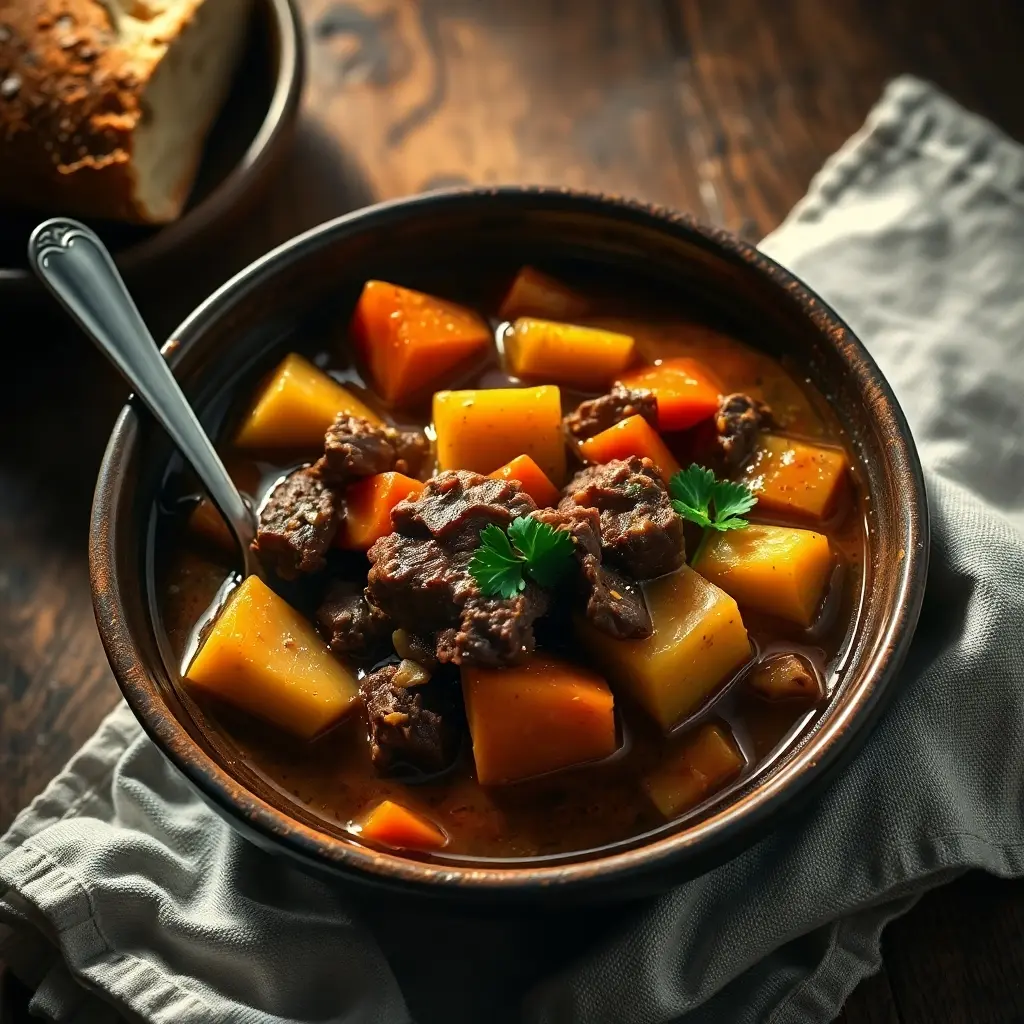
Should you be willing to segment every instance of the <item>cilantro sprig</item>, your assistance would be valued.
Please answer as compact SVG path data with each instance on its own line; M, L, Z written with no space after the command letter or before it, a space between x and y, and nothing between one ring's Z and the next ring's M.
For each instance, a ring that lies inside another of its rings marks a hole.
M669 492L673 508L680 516L707 529L725 531L745 528L749 523L742 517L754 507L758 499L745 485L727 480L718 480L712 470L693 464L688 469L677 472L669 481Z
M519 517L509 525L507 533L494 524L489 524L480 533L480 545L474 552L468 567L469 571L486 596L499 595L508 600L524 589L528 578L543 587L554 587L570 565L574 548L571 534L529 517Z

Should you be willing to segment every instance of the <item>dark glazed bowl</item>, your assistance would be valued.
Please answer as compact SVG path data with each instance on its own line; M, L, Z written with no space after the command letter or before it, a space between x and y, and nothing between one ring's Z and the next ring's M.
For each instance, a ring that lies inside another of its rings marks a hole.
M184 256L216 230L224 230L258 199L290 142L295 127L304 80L305 56L302 24L294 0L255 0L240 64L223 107L207 138L197 178L181 218L164 226L142 226L99 223L91 224L113 254L120 270L129 280L171 257ZM0 218L0 294L42 294L41 284L25 263L28 236L37 222L63 211L2 211Z
M271 252L231 280L194 312L165 346L165 353L208 429L215 429L227 387L241 374L280 353L307 310L331 296L355 290L366 277L399 277L411 267L457 267L496 250L509 259L579 259L626 268L712 300L755 328L764 349L793 356L837 411L859 461L871 530L867 594L834 697L814 729L777 764L703 819L628 849L553 864L498 866L431 863L367 849L318 830L314 819L286 813L270 788L237 762L232 766L185 709L161 654L150 610L148 545L156 495L172 454L168 442L134 404L124 408L111 438L97 484L90 535L92 585L99 631L123 694L149 735L214 808L255 842L340 876L446 898L619 897L654 891L698 874L762 834L856 747L877 715L910 643L924 591L928 553L928 516L921 468L905 419L876 365L842 321L797 279L758 251L725 232L701 226L686 216L624 200L556 190L509 188L442 192L386 203L326 223Z

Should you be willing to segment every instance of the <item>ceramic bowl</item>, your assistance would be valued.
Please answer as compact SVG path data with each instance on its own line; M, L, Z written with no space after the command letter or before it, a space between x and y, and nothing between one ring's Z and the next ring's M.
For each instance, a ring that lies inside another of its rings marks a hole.
M160 227L91 223L113 254L121 272L130 282L169 258L184 256L214 233L224 230L256 202L292 138L304 81L305 56L302 25L294 0L256 0L247 30L247 42L231 90L207 140L199 172L184 212L177 221ZM28 268L25 255L29 233L38 222L62 211L0 211L0 294L24 296L43 293L42 286Z
M878 715L911 640L923 596L928 558L928 516L921 468L905 419L877 366L840 318L792 274L740 239L674 212L616 198L526 187L434 193L383 204L330 221L290 241L258 260L213 294L177 330L164 350L189 398L214 433L232 383L278 359L318 306L357 290L363 279L377 277L417 281L416 266L454 268L498 253L513 266L532 258L581 260L628 269L718 304L754 329L766 350L793 358L837 412L859 463L870 527L869 577L864 603L835 695L815 727L779 761L705 818L625 849L549 864L440 864L372 850L319 830L313 817L291 807L237 759L232 763L179 698L176 669L164 659L153 614L148 540L159 488L173 454L167 440L138 406L128 405L116 423L101 469L92 513L90 551L95 610L102 639L124 696L148 734L209 804L252 840L327 873L446 899L501 900L622 897L656 890L700 873L773 827L851 754Z

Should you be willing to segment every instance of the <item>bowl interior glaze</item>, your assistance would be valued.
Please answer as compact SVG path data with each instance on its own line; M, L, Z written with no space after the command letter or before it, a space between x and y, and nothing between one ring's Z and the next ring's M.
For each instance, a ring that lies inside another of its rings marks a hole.
M649 891L697 873L762 833L865 734L908 647L924 593L929 525L921 468L905 420L876 365L835 314L788 273L744 242L670 212L620 200L554 190L510 188L444 192L388 203L322 225L265 256L220 289L183 324L164 348L187 395L210 431L217 431L232 383L273 363L305 328L311 311L357 292L364 279L376 277L437 289L461 267L499 253L502 266L531 261L581 261L630 271L719 311L768 352L793 358L837 412L856 458L866 503L870 545L866 597L834 697L814 728L769 769L708 816L636 847L543 865L502 866L437 864L366 849L318 830L312 816L282 810L281 798L199 726L176 689L151 612L151 532L154 527L154 501L174 453L165 437L133 403L121 413L97 481L90 544L94 601L102 639L124 695L147 731L211 805L254 840L326 871L431 895L504 897Z

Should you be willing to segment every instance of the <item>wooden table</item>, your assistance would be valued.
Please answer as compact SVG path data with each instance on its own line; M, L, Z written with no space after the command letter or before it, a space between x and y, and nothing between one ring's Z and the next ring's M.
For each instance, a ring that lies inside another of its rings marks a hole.
M855 130L889 78L907 71L929 78L1019 138L1024 138L1024 101L1020 81L1024 10L1017 0L523 0L365 0L359 3L301 0L311 37L308 93L298 142L261 212L204 263L156 284L142 307L160 337L215 285L271 245L316 222L375 200L454 183L532 182L566 184L628 194L685 209L755 240L779 223L827 156ZM90 605L85 544L89 506L98 460L125 390L87 344L64 326L24 324L18 337L5 332L8 384L0 410L0 735L0 829L41 788L114 704L118 695L97 638ZM841 1018L849 1024L1021 1021L1024 1015L1024 885L971 876L930 895L884 935L885 969L854 992Z

